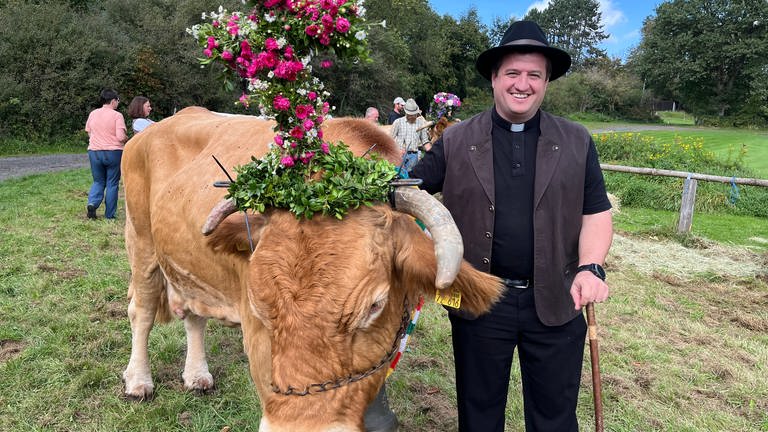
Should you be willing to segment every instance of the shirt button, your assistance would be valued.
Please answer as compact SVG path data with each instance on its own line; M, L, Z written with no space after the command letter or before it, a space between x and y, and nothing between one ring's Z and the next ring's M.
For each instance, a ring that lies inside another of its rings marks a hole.
M514 163L513 167L516 168L520 168L521 164L519 163Z
M485 232L485 237L487 238L491 238L491 233L489 232Z
M491 261L487 258L483 258L482 261L483 264L489 264L490 262Z
M490 212L494 212L495 209L493 205L492 204L489 208L489 210Z

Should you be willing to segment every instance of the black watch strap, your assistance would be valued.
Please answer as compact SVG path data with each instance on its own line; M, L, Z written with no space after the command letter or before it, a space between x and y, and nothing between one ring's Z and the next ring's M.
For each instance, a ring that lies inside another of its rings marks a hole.
M606 273L601 265L595 263L591 263L577 267L576 273L583 271L588 271L592 273L597 277L604 281L605 281L606 277Z

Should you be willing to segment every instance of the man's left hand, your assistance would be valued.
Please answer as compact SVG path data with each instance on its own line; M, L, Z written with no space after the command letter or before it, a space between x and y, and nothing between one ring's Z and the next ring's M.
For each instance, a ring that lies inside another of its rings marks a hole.
M604 281L588 271L582 271L576 274L571 287L570 292L575 305L575 309L579 310L591 302L603 302L609 297L609 287Z

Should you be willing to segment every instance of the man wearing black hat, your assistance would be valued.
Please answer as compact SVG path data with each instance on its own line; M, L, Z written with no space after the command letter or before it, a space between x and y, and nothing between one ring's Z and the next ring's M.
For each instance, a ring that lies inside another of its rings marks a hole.
M444 204L451 212L464 240L464 257L476 267L502 278L508 290L489 313L479 317L467 316L449 308L455 361L460 431L503 431L510 372L514 350L518 350L527 431L579 431L576 410L587 324L580 309L588 303L605 301L609 292L602 266L612 240L611 206L606 193L594 143L585 127L540 110L548 83L566 74L572 61L567 53L549 45L541 28L532 21L513 22L499 45L482 53L475 62L478 72L492 83L494 107L447 129L410 175L424 180L422 187L431 193L442 192Z

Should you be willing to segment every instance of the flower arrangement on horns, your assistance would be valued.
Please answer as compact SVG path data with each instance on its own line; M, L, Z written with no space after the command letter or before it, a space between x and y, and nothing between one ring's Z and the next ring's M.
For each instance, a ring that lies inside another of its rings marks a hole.
M325 141L320 127L333 109L328 102L330 94L319 79L312 74L313 63L325 68L334 66L331 61L318 57L332 53L339 59L368 60L367 29L371 26L365 23L362 0L263 0L254 2L249 12L229 12L221 7L217 11L201 14L206 23L194 25L188 32L196 39L203 50L202 65L220 64L224 66L225 87L235 88L233 80L244 82L247 90L239 97L239 103L258 110L261 115L275 119L276 125L270 152L263 158L237 168L238 178L229 186L229 197L234 199L239 209L262 211L267 207L287 208L298 216L311 217L316 211L342 218L349 208L386 200L389 181L396 176L395 168L387 162L376 158L367 159L355 158L343 143L330 143Z
M448 118L452 117L453 113L457 111L461 106L461 101L459 97L451 93L443 92L438 92L433 97L430 107L429 114L437 120L444 116Z

